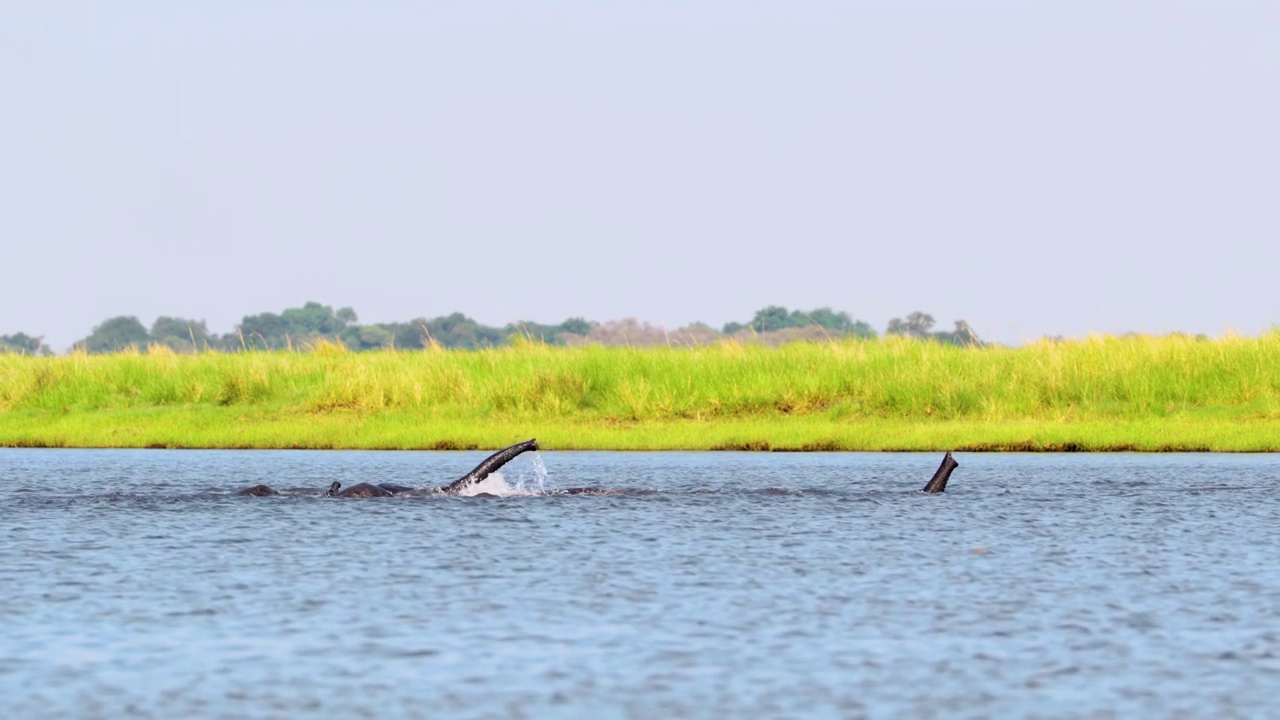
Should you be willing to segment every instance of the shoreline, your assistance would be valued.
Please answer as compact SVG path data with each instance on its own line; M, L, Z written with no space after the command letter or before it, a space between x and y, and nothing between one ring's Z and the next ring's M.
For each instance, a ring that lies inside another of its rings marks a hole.
M1280 451L1280 426L1268 419L1250 422L1177 419L1102 420L1061 423L1022 421L999 423L882 421L833 423L805 417L779 422L642 423L622 428L585 424L524 422L467 424L451 421L406 422L405 418L386 416L359 418L329 417L318 423L257 420L243 416L201 417L206 414L177 411L131 419L118 413L78 414L70 418L28 417L24 420L0 412L0 448L254 449L265 450L364 450L447 451L492 450L535 436L542 449L557 451L936 452L951 451L975 453L1076 452L1101 453L1136 452L1187 453L1209 452L1260 453Z

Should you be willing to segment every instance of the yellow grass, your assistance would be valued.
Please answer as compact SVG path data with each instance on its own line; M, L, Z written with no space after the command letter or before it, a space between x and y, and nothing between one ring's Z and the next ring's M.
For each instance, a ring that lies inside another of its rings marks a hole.
M495 447L536 435L547 448L616 449L793 449L872 450L1007 449L1278 450L1280 439L1280 331L1254 338L1096 337L1067 342L1040 342L1019 348L964 348L899 338L799 343L773 348L730 342L694 348L552 347L529 342L481 351L418 350L354 353L327 341L300 351L182 354L155 348L97 356L82 353L49 358L0 354L0 445L227 447Z

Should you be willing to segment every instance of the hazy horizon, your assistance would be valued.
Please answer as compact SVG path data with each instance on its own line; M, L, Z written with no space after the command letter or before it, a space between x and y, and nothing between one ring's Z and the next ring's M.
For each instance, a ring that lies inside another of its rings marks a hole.
M521 325L525 323L537 323L547 325L557 325L561 322L581 318L594 325L605 327L614 326L621 327L632 321L643 327L647 325L657 330L675 331L688 329L699 324L707 326L718 333L722 332L725 324L714 325L696 319L676 326L652 322L642 318L633 317L621 318L596 318L580 314L555 321L543 321L531 318L525 318L497 323L485 323L460 310L455 311L484 326L500 329L513 325ZM351 324L356 325L364 325L410 323L419 320L435 321L455 313L444 313L438 316L428 317L419 315L415 316L405 316L389 320L366 321L362 316ZM221 328L211 326L201 317L183 317L178 319L205 323L205 328L211 336L236 336L241 324L239 320L230 327ZM942 332L949 333L954 330L957 321L965 321L966 325L973 325L963 318L951 318L931 314L934 320L932 333ZM87 329L76 340L64 347L52 346L46 341L47 346L56 353L70 352L79 341L86 339L102 321ZM149 331L159 317L173 318L169 313L150 318L125 313L125 315L102 319L103 321L115 319L119 317L135 317ZM300 309L305 303L294 303L290 308L277 308L250 315L271 314L278 315L288 309ZM757 313L751 312L727 322L749 325ZM1057 333L1046 333L1034 338L1027 338L1026 342L1047 338L1074 339ZM882 326L870 325L877 336L886 336L888 321ZM980 328L971 328L981 340L988 342L999 342L983 336ZM784 308L787 310L809 312L820 308ZM903 313L892 319L905 320L910 313ZM329 304L320 302L335 311L340 309ZM851 317L854 322L865 321L863 318ZM182 332L179 339L185 340L187 331ZM1232 329L1218 335L1234 334ZM39 333L25 333L40 338ZM1008 345L1022 345L1019 343L1000 343ZM11 335L14 333L0 333L0 335ZM831 308L839 313L840 308ZM359 315L358 308L352 309ZM1174 333L1183 332L1175 330L1170 332ZM306 302L318 302L313 299ZM1113 333L1119 335L1128 333Z
M17 4L0 9L0 143L4 280L0 284L0 334L33 333L61 352L111 316L134 315L148 325L160 314L205 320L211 332L228 333L243 316L319 302L355 308L363 324L463 313L484 324L637 318L660 326L742 321L766 305L845 311L882 332L889 319L924 310L943 328L963 318L986 340L1016 345L1048 334L1265 332L1280 321L1269 292L1280 251L1280 99L1269 88L1280 74L1280 4L1257 2L1012 3L870 2L438 3L229 2L188 6L157 2Z

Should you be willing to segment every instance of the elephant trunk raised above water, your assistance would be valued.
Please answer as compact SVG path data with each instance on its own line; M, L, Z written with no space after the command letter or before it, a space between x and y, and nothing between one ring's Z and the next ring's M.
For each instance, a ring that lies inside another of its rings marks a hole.
M952 456L951 452L947 452L943 459L941 464L933 476L921 491L928 493L940 493L944 492L948 481L952 473L959 464Z
M390 483L375 484L361 483L341 491L341 482L334 481L324 496L357 498L382 497L410 493L436 493L459 494L472 485L481 482L508 462L524 452L538 449L536 439L531 439L503 449L491 455L469 472L457 480L445 486L432 489L421 489ZM239 491L236 495L249 496L258 496L279 495L277 491L265 485L258 485Z
M481 482L508 462L524 452L538 449L535 438L502 449L491 455L469 472L457 480L445 486L438 488L431 492L450 494L459 494L472 485ZM390 496L415 490L409 487L387 483L375 485L367 483L361 483L345 490L340 490L341 484L335 481L324 495L339 497L355 497L362 498Z
M488 457L467 474L450 484L439 489L443 493L458 493L471 485L482 481L505 464L519 455L525 452L538 449L536 439L531 439L503 449Z
M475 484L481 482L514 458L525 452L539 449L535 439L530 439L495 452L466 474L450 484L437 488L416 488L390 483L374 484L364 483L342 490L340 482L335 481L324 495L331 497L362 498L425 494L459 494ZM938 469L922 489L924 493L936 494L944 492L951 474L960 465L947 451ZM603 495L625 493L630 491L591 487L564 489L561 494ZM264 485L258 485L239 491L236 495L258 496L277 495L276 490Z

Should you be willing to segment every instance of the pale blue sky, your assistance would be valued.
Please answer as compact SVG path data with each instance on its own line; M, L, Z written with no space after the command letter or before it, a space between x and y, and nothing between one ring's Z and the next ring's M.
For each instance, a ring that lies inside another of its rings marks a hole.
M698 319L717 326L771 304L842 309L882 330L889 318L923 309L945 326L963 317L985 338L1016 344L1043 335L1133 331L1262 332L1280 321L1275 289L1280 247L1280 2L1207 2L245 2L5 3L0 12L0 335L25 330L63 350L108 316L133 313L148 324L160 313L205 319L213 332L229 332L242 316L316 301L355 308L364 323L463 312L485 323L636 317L673 328Z

